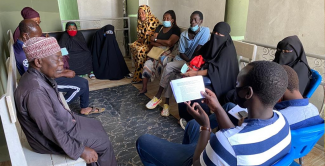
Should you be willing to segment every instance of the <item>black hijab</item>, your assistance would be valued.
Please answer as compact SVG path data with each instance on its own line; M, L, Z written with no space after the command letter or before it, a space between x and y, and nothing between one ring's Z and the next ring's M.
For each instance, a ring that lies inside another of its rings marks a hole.
M275 58L273 61L282 65L287 65L291 67L295 70L298 75L299 79L299 89L300 93L304 96L307 94L306 89L309 85L311 76L311 71L307 61L303 46L301 42L297 36L290 36L283 39L283 40L278 43L277 48L278 49L275 54ZM286 53L282 52L282 50L292 50L292 52L288 52Z
M239 72L239 67L238 63L237 54L232 40L229 34L231 30L229 25L225 22L218 22L215 26L211 35L210 41L207 42L201 49L201 53L206 63L205 68L208 69L208 76L211 81L213 90L219 98L223 98L226 93L230 90L235 88L236 84L237 76ZM215 34L215 31L223 35L223 37Z
M63 48L65 47L68 50L69 54L69 58L68 60L70 69L76 72L77 75L89 74L93 69L92 64L92 58L90 50L88 49L86 41L83 35L80 31L77 31L77 34L74 36L70 36L67 32L68 27L72 25L76 27L77 29L77 25L73 22L68 22L66 25L66 30L61 37L59 43L60 47Z
M130 73L117 43L115 34L114 30L114 26L110 25L106 25L100 29L95 33L91 49L91 52L93 56L93 60L94 72L96 76L96 78L100 79L104 79L117 80L124 78L124 76L126 76Z
M65 32L60 39L60 40L59 44L61 48L65 47L68 49L69 53L74 52L79 52L80 50L81 49L90 52L90 50L88 49L86 41L84 37L80 31L77 31L77 34L74 36L73 37L68 35L67 31L68 27L72 25L76 27L77 29L77 25L73 22L67 22L66 25Z

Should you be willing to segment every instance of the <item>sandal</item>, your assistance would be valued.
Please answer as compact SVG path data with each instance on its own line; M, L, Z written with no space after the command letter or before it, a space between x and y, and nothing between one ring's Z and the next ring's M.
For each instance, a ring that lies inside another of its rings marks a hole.
M98 114L104 112L105 110L105 108L91 107L93 109L89 112L82 115L85 115Z
M93 80L97 78L95 76L92 71L89 75L89 78Z

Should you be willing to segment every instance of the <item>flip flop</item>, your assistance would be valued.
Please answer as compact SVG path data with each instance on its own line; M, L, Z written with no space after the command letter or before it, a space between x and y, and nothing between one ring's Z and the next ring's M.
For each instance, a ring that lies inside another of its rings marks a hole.
M82 114L85 115L98 114L104 112L105 110L105 108L91 107L93 109L88 113Z

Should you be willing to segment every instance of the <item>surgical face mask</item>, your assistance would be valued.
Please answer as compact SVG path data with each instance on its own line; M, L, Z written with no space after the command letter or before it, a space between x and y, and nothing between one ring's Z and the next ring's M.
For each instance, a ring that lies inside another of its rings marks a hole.
M193 27L190 27L191 31L195 32L199 29L199 25L197 25Z
M167 28L170 27L171 27L171 21L163 21L163 26Z

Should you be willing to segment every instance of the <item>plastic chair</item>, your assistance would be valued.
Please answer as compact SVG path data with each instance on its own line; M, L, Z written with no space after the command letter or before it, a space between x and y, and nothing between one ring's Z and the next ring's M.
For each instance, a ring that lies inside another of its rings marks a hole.
M293 146L291 146L290 152L285 156L274 164L272 165L275 166L293 166L290 164L295 163L294 161L295 151Z
M301 165L303 164L302 160L302 156L303 157L309 153L317 142L324 134L324 123L321 124L312 126L295 130L291 130L292 139L291 144L294 148L295 150L294 157L295 159L299 158L299 164Z
M291 130L291 149L289 153L280 160L273 165L275 166L294 166L303 165L302 158L303 157L309 153L317 142L324 134L324 123L321 124L312 126L299 129L295 130ZM298 164L293 160L296 159L299 158L299 164Z
M211 80L207 77L203 77L203 79L205 86L210 86L211 84Z
M310 81L309 90L307 94L306 95L307 98L310 98L316 90L321 83L322 79L322 76L315 70L311 69L312 73L312 79Z

